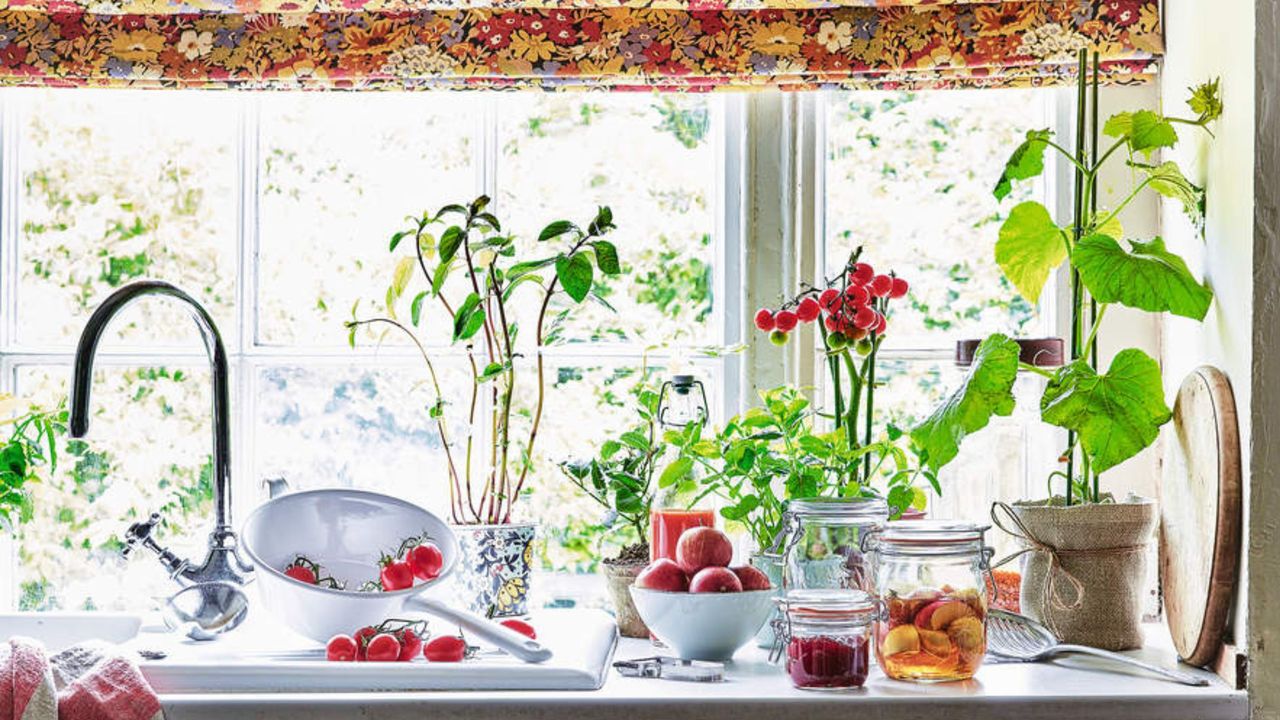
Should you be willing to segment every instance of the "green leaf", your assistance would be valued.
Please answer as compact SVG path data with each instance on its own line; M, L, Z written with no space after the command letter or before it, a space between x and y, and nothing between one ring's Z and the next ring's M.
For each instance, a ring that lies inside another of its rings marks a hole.
M1033 303L1037 302L1050 273L1067 258L1065 236L1053 221L1047 209L1039 202L1028 201L1014 207L1000 229L995 248L995 258L1005 275L1024 298Z
M453 259L461 245L465 234L461 227L457 226L451 226L444 231L440 238L439 245L439 255L442 263L447 263Z
M1147 175L1149 179L1148 186L1161 195L1179 202L1182 206L1184 212L1198 231L1203 227L1204 215L1204 190L1189 181L1175 162L1169 161L1156 166L1140 163L1129 163L1132 167Z
M1011 414L1015 405L1013 386L1017 376L1019 357L1019 348L1016 342L1002 334L995 334L985 339L976 350L971 367L962 385L945 400L930 416L911 431L912 442L923 451L927 465L935 473L958 455L960 442L967 436L985 427L993 415L1007 416Z
M1094 472L1103 472L1132 457L1155 441L1161 426L1170 420L1171 413L1164 400L1159 364L1139 349L1130 348L1117 353L1105 375L1100 375L1083 360L1076 361L1058 370L1048 384L1041 402L1041 417L1046 422L1078 433L1084 451L1092 458Z
M744 519L760 506L760 502L759 497L753 494L749 494L742 497L737 504L722 508L720 512L721 516L730 521L740 521Z
M611 209L607 206L600 206L595 217L591 223L588 230L592 235L601 235L615 228Z
M480 213L475 216L475 220L482 222L489 226L494 232L501 232L501 225L497 217L496 217L490 213Z
M507 370L507 364L496 363L489 363L482 371L477 379L477 382L484 383L498 376Z
M559 220L546 225L539 235L538 242L544 242L553 239L576 229L576 227L572 222L565 220Z
M392 282L391 286L394 292L395 299L398 300L403 294L412 275L416 262L416 258L411 256L406 256L400 260L394 268Z
M1159 236L1149 242L1129 241L1132 250L1128 253L1112 238L1098 233L1082 239L1077 245L1073 255L1073 265L1078 269L1081 279L1093 297L1101 303L1116 303L1151 312L1166 312L1203 321L1213 299L1213 292L1194 277L1181 257L1167 251L1163 240Z
M413 234L413 230L402 230L393 234L390 240L389 247L389 251L394 251L400 242L407 236Z
M557 258L555 265L557 276L566 293L577 302L582 302L587 296L591 289L593 280L593 268L590 259L581 252L572 256Z
M1220 94L1220 77L1215 79L1191 88L1191 95L1187 102L1191 110L1198 114L1198 122L1203 125L1219 118L1224 110Z
M1175 128L1165 117L1148 110L1140 110L1135 112L1121 112L1108 119L1103 128L1103 132L1108 136L1126 140L1131 152L1143 152L1148 158L1155 149L1166 147L1173 147L1178 140Z
M621 273L619 258L616 248L612 243L602 240L598 240L591 243L595 252L597 264L602 273L606 275L617 275Z
M1027 132L1025 141L1018 146L1010 156L993 192L996 200L1002 200L1011 193L1013 181L1034 178L1044 171L1044 154L1052 134L1047 128L1043 130L1031 130Z
M432 294L437 296L440 295L442 288L453 268L454 264L452 258L448 261L442 261L436 268L432 276L431 289Z
M671 486L679 482L689 475L693 468L693 460L687 457L680 457L669 464L663 471L659 477L658 482L659 487L666 488Z
M411 320L413 325L417 326L420 322L422 305L424 300L428 295L428 291L422 291L415 296L411 302Z
M454 340L462 340L470 338L483 323L484 319L484 312L480 305L480 297L473 291L464 300L455 313L454 318Z

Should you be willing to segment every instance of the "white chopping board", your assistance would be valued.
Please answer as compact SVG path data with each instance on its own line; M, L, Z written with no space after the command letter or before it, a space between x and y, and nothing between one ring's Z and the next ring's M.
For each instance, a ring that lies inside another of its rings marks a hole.
M140 670L158 694L214 693L405 691L422 690L597 690L603 685L619 638L613 618L600 610L549 610L534 614L531 620L538 632L538 640L552 649L555 657L543 664L529 664L489 649L462 663L430 663L420 659L410 662L382 663L328 662L319 646L271 622L269 617L248 618L242 627L218 640L202 643L143 633L130 646L140 650L163 650L167 655L164 659L141 661ZM428 619L432 635L457 633L438 619ZM271 654L305 654L305 659L281 659Z

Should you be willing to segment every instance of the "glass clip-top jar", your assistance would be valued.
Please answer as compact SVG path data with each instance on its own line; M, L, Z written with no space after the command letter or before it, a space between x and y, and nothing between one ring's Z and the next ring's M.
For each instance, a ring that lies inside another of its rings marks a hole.
M776 662L785 651L785 669L795 687L808 690L843 690L863 687L868 674L870 659L869 643L877 606L870 595L860 590L816 589L799 589L790 591L778 601L782 615L774 621L776 641L770 660Z
M881 530L868 534L863 544L880 594L881 611L875 630L877 660L885 674L892 679L924 681L953 681L971 678L981 664L986 650L986 622L989 599L987 590L993 550L984 543L987 526L943 521L890 522Z
M788 589L858 589L874 594L874 585L861 550L863 537L882 528L889 518L888 504L877 498L811 498L792 501L783 515L783 531L777 544L783 546L783 587Z

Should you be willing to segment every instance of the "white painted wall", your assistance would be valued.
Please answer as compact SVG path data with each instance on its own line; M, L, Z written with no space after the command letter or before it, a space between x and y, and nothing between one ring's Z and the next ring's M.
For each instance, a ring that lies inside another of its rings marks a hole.
M1165 9L1166 57L1161 75L1161 97L1166 114L1191 116L1184 103L1190 86L1220 76L1225 109L1223 116L1213 127L1214 139L1192 128L1179 128L1181 143L1164 157L1178 162L1192 181L1207 188L1207 215L1203 240L1195 234L1176 203L1164 202L1161 211L1161 228L1171 250L1185 257L1193 271L1204 275L1216 294L1215 301L1203 325L1175 317L1164 320L1162 357L1167 388L1171 398L1185 375L1199 364L1211 364L1225 371L1233 385L1240 418L1244 468L1250 467L1253 342L1254 195L1255 105L1255 0L1166 0ZM1243 645L1247 631L1243 601L1237 604L1236 643ZM1249 507L1249 484L1246 478L1245 508ZM1240 598L1246 597L1247 581L1241 587Z

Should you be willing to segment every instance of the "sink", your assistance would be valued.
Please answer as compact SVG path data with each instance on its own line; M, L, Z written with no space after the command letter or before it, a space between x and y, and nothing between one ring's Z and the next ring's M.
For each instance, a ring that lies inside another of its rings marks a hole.
M114 644L124 643L137 636L141 623L141 616L121 613L91 612L23 612L19 613L0 613L0 640L16 635L33 638L43 643L48 651L54 653L86 640L99 640Z

